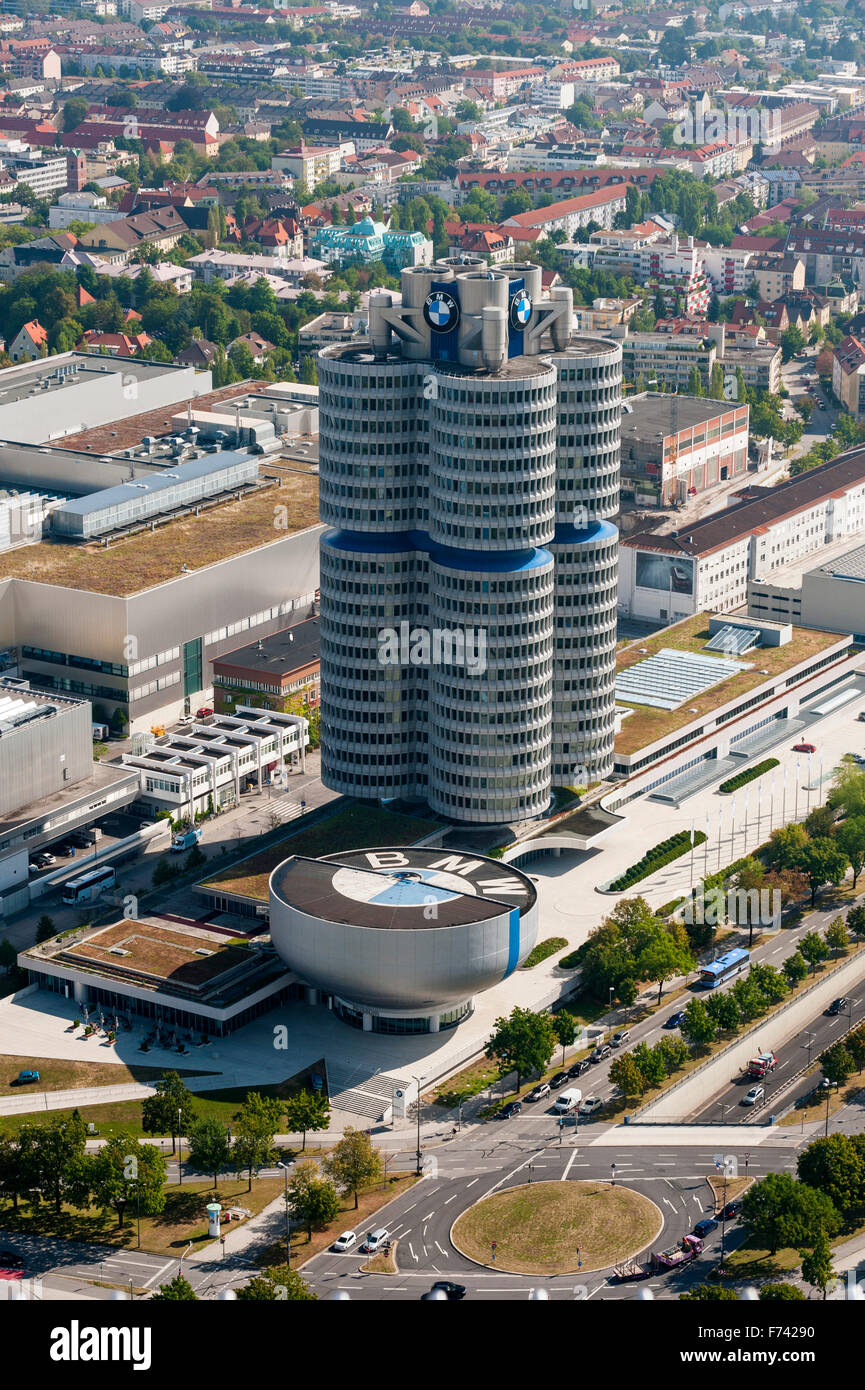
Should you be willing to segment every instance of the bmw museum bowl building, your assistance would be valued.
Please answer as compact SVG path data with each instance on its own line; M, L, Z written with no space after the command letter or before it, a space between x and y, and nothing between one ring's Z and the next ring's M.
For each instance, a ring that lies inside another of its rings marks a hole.
M278 865L270 877L270 928L273 945L300 980L329 997L335 1012L346 1022L363 1030L390 1033L436 1032L456 1025L471 1014L475 994L507 978L532 950L537 938L537 894L530 877L496 859L431 848L371 848L314 859L295 856Z

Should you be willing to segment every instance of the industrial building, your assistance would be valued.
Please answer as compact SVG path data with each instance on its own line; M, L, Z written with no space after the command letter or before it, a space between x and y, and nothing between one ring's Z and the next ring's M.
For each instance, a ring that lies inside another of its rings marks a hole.
M131 802L138 792L138 776L117 767L93 762L92 715L87 701L62 695L47 696L31 687L27 681L8 677L0 680L0 916L6 917L27 907L40 885L31 881L29 863L31 856L66 834L90 825L94 819Z
M667 534L644 532L630 535L621 542L619 568L619 613L632 619L671 622L702 611L731 612L746 605L752 580L770 581L771 572L819 551L828 544L865 534L865 450L860 447L773 488L748 485L738 495L738 503Z
M472 1013L473 996L512 975L534 946L537 934L537 893L529 876L497 860L429 848L373 848L314 859L294 855L276 868L270 878L270 929L273 946L307 989L309 1003L324 995L340 1018L356 1028L385 1033L433 1033L456 1026Z
M857 643L865 646L865 545L860 545L809 570L786 584L780 576L775 583L757 578L749 583L747 594L748 614L759 618L852 634Z
M553 785L583 784L606 776L612 767L617 533L609 519L618 511L621 351L612 341L570 337L572 294L561 286L542 298L540 267L528 264L491 269L476 257L402 271L401 304L387 290L370 296L370 341L324 349L319 356L321 519L332 528L321 543L322 776L327 786L363 799L420 798L455 821L483 823L521 820L546 811Z
M213 661L214 706L218 712L233 713L253 698L265 708L283 712L293 703L306 702L310 708L316 708L320 700L320 626L318 618L311 618L225 653Z
M748 471L749 405L678 395L643 393L629 398L623 411L621 426L621 484L623 495L633 496L639 505L667 506Z

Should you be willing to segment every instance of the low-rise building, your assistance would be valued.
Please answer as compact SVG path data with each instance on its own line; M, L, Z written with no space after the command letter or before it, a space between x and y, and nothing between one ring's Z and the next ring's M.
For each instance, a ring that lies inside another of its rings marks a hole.
M832 388L835 395L846 409L857 419L865 416L865 344L860 338L853 336L846 336L833 352Z
M678 395L645 393L629 397L621 424L621 485L623 494L634 496L639 505L668 506L724 481L746 473L748 460L749 405Z
M214 701L216 710L235 714L240 706L254 704L282 712L300 712L303 704L314 710L320 702L320 638L318 618L311 618L292 627L283 629L255 642L225 653L213 662Z

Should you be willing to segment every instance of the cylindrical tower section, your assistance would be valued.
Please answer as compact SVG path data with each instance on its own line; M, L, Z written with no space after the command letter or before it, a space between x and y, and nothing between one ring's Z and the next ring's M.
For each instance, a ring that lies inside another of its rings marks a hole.
M542 814L549 806L552 700L553 562L549 552L540 548L528 552L494 555L433 549L429 563L429 617L431 633L450 643L430 670L428 725L428 800L432 809L461 822L496 823L527 819Z
M428 564L425 552L414 549L409 537L382 535L376 538L348 532L327 532L320 543L322 764L322 780L333 790L363 799L422 798L426 793L425 725L428 666L412 660L412 634L425 620Z
M615 666L617 618L618 530L611 523L598 521L583 530L557 526L556 539L550 547L555 559L555 628L553 670L552 785L581 787L605 779L612 772L615 723Z
M429 408L429 532L433 543L465 550L522 551L544 544L552 538L554 523L556 413L555 408L556 371L547 360L522 357L508 360L495 376L437 362L432 369Z
M363 532L400 532L414 529L419 524L418 503L424 504L426 489L426 438L419 426L419 401L423 367L391 352L378 357L368 346L339 345L324 349L318 356L320 431L319 485L321 521L328 525Z
M601 339L573 337L565 351L550 354L558 375L556 530L551 549L556 563L553 691L552 785L581 786L604 779L612 772L615 717L615 674L618 532L608 519L616 515L619 505L621 382L621 346Z

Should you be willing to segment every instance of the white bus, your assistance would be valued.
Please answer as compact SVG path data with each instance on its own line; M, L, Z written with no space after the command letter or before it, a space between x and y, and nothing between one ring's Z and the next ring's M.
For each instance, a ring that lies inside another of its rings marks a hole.
M63 887L63 902L69 904L76 904L90 901L98 897L104 889L115 886L116 880L116 870L111 866L92 870L66 882Z

